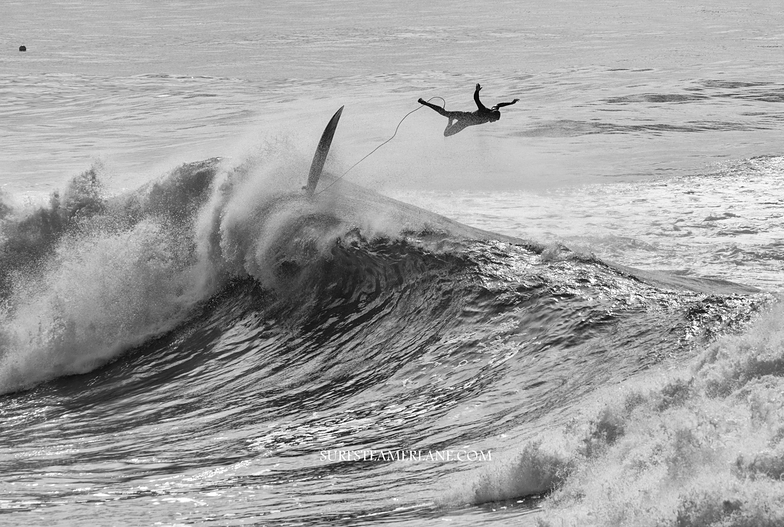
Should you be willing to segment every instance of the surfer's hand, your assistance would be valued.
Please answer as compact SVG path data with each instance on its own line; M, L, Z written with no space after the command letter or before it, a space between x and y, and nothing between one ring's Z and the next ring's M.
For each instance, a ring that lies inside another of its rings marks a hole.
M426 104L426 100L425 102L424 99L420 98L418 99L418 103L423 104L423 105Z
M476 85L476 90L477 92L481 90L482 88L480 84L478 82Z
M517 99L516 97L512 102L513 104L519 101L518 97Z

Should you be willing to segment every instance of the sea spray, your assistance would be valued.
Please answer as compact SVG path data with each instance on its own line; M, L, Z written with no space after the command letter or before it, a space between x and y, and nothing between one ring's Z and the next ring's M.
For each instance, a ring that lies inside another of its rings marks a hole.
M335 194L311 200L300 189L306 162L288 144L273 143L233 165L218 159L186 164L134 191L112 196L106 192L98 165L71 180L62 195L54 192L48 205L9 219L14 213L3 208L2 268L3 302L0 345L0 393L22 389L53 378L90 371L151 338L171 330L184 321L195 306L221 290L228 281L249 279L295 303L302 301L298 292L312 290L341 239L364 241L380 236L399 235L404 225L373 210L336 205Z
M94 167L71 180L62 194L53 193L48 205L3 221L2 269L3 301L0 348L0 392L19 390L59 376L86 372L114 358L123 351L176 326L195 303L209 295L195 267L195 246L191 230L192 221L214 174L215 161L181 166L164 179L134 192L114 197L107 196L99 175L101 167Z
M781 525L784 520L784 483L780 482L784 467L784 400L781 396L784 358L784 332L779 325L784 309L779 303L741 334L721 336L694 360L691 373L658 369L598 393L600 404L593 418L580 418L529 443L507 461L478 476L467 495L474 504L544 494L548 495L540 504L544 513L536 520L540 526L580 525L613 526L695 526L699 525L754 526Z
M194 301L200 298L194 289L194 278L190 272L190 248L179 240L177 234L151 221L142 221L128 231L107 235L68 236L60 242L41 275L28 281L20 280L16 286L14 306L3 314L4 347L0 364L0 389L7 391L29 386L58 376L86 372L114 357L120 352L173 327L183 318Z

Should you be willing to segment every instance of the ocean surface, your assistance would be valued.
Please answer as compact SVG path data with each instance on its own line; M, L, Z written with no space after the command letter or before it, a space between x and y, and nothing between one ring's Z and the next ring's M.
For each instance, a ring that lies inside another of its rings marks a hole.
M0 525L283 525L775 526L784 524L784 309L784 75L781 68L784 11L773 1L535 1L332 2L226 0L219 2L6 1L0 9ZM417 98L443 98L449 110L473 110L472 92L478 82L485 105L519 98L499 120L443 138L444 118L417 104ZM346 105L317 195L309 200L302 191L315 146L328 119Z

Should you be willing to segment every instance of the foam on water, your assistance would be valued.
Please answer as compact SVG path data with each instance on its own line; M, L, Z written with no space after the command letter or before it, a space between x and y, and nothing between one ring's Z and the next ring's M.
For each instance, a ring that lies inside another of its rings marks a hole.
M114 358L120 353L174 327L183 320L194 304L208 294L194 266L192 237L188 232L188 218L176 216L191 205L175 192L155 191L108 199L95 168L71 180L61 199L54 193L49 205L6 218L3 225L3 339L0 361L0 390L7 391L28 387L59 376L86 372ZM183 199L178 204L166 199L167 216L155 204L162 197Z
M723 278L772 290L784 290L784 260L781 254L780 212L782 205L784 158L777 156L762 156L749 159L724 163L711 167L707 172L635 183L590 184L537 191L493 192L399 192L395 194L402 199L436 211L469 224L514 236L524 233L540 241L565 243L574 249L596 254L602 258L644 269L666 269L684 275Z
M674 364L631 378L620 385L599 390L566 426L549 430L518 448L518 453L479 473L463 491L462 497L474 503L500 501L552 492L538 504L543 513L535 522L541 526L569 525L638 526L679 525L774 526L784 522L784 486L780 479L784 470L782 377L784 360L784 332L779 324L784 311L777 303L742 335L721 337L697 355L686 370Z

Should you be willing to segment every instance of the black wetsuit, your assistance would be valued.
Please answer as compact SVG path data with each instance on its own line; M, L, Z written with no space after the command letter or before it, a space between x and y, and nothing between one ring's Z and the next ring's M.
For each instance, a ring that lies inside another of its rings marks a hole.
M453 111L448 111L438 106L425 101L420 98L418 102L430 108L449 119L447 126L444 131L444 136L450 136L455 134L470 126L496 121L500 119L500 112L498 108L516 103L519 99L515 99L511 102L505 103L500 103L491 109L486 108L479 99L480 84L477 84L474 94L474 100L478 108L475 112Z

